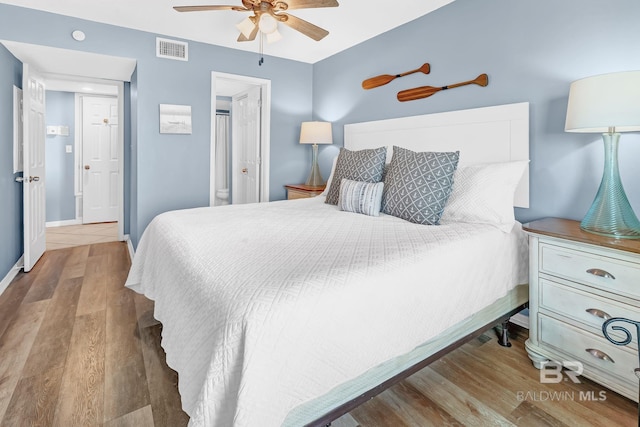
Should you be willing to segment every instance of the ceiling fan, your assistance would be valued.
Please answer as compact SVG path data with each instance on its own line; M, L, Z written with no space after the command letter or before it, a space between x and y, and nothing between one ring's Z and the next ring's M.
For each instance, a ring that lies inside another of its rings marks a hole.
M175 11L182 12L213 11L218 10L230 10L244 12L253 12L253 14L241 22L237 26L241 33L237 40L239 42L251 41L255 39L259 31L265 34L268 42L280 40L281 36L277 31L278 21L317 41L323 39L330 32L311 23L284 12L297 9L314 8L335 7L339 6L337 0L242 0L242 6L222 5L178 6L174 7Z

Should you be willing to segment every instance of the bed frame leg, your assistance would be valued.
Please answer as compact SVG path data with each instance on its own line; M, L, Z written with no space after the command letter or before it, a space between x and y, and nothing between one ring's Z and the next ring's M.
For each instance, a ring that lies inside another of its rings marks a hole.
M512 345L509 340L509 328L508 323L509 325L509 319L506 320L502 322L502 327L501 334L498 341L499 344L504 347L511 347Z

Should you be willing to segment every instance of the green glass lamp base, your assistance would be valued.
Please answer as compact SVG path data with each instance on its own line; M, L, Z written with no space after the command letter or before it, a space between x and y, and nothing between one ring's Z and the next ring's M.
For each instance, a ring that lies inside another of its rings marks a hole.
M588 232L614 238L640 239L640 222L637 218L628 200L620 178L618 166L618 146L620 133L604 133L603 137L605 152L605 162L603 175L601 183L593 203L580 225L581 229Z

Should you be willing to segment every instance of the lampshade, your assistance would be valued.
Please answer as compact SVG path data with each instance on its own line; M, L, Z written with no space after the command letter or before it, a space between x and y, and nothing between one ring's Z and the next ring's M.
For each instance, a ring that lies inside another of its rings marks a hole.
M270 34L277 30L277 22L275 18L268 14L264 13L260 16L259 24L259 28L262 33L266 34Z
M249 38L255 27L255 23L251 18L253 17L248 17L246 18L236 25L237 29L247 38Z
M566 132L599 133L609 132L609 128L614 127L616 132L623 132L640 131L640 71L628 71L599 75L585 78L573 82L570 87L565 127Z
M332 144L332 128L330 122L324 122L314 121L312 122L303 122L301 126L300 140L300 144Z
M266 37L267 43L273 43L278 41L282 39L282 36L280 32L277 29L272 32L267 34L266 33Z

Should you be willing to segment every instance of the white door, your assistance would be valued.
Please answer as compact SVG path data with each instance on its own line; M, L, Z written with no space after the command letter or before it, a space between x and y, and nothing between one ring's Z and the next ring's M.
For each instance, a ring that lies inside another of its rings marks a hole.
M255 203L260 201L260 169L261 163L260 159L261 131L261 86L254 86L248 90L237 94L232 97L232 156L233 161L232 174L232 191L231 198L233 204Z
M118 182L119 172L118 149L118 110L116 98L93 97L83 97L82 154L83 161L82 180L83 184L82 189L83 223L112 222L118 220Z
M43 254L46 248L45 181L45 90L44 79L25 62L23 68L23 134L24 138L23 157L23 169L24 249L24 272L30 271Z

